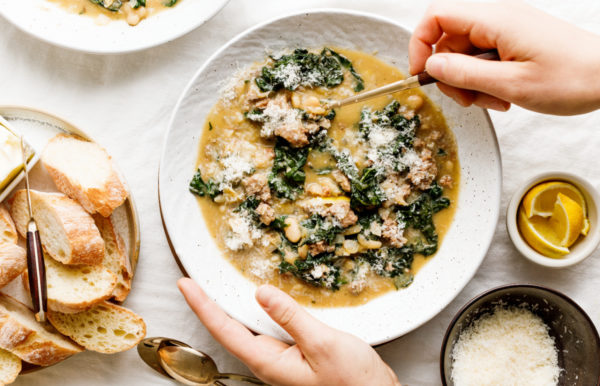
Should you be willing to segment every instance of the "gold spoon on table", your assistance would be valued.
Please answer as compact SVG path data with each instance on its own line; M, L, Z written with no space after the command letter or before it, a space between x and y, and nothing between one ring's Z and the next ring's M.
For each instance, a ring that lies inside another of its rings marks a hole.
M357 103L380 96L389 94L438 82L438 80L434 78L425 71L418 74L402 80L371 90L340 100L330 100L325 102L326 108L330 109L342 107L351 104ZM499 54L496 50L492 50L476 55L474 57L486 60L500 60Z
M220 383L219 380L229 379L259 385L268 385L256 378L237 374L225 373L220 373L214 361L206 354L189 347L179 346L161 345L157 352L160 365L169 375L178 381L185 384L195 386L206 386Z

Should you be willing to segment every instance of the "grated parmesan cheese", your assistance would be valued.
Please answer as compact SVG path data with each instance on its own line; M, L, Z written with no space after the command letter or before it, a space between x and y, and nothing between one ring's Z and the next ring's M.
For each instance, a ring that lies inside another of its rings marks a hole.
M270 101L267 106L262 112L262 114L248 114L248 118L263 123L261 128L260 135L265 138L269 138L275 135L275 133L279 128L284 127L291 131L302 131L302 117L300 111L291 107L289 104L278 101Z
M252 173L255 169L254 165L249 159L247 153L245 157L243 157L235 153L219 159L219 162L221 169L215 176L219 184L219 189L224 190L232 187L232 184L239 182L246 175Z
M456 386L468 386L472 385L483 386L487 385L502 386L515 385L540 386L557 385L560 372L557 352L553 338L548 333L549 329L540 318L527 309L519 308L507 308L496 307L492 314L484 315L461 333L452 350L452 380Z
M253 245L255 240L260 239L264 233L253 224L250 218L241 212L232 212L227 222L231 230L231 231L225 238L225 244L227 248L234 251L238 251L242 249Z

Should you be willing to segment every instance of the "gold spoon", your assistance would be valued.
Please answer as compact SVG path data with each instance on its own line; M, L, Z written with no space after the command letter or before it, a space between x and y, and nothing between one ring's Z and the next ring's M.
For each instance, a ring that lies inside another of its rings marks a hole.
M187 385L200 386L206 386L215 384L224 379L228 379L250 383L258 385L268 385L256 378L237 374L227 373L220 373L214 361L209 356L204 353L188 347L182 346L173 346L161 344L157 350L159 362L161 366L171 377L180 382Z
M347 105L361 102L372 98L422 86L425 85L438 82L438 80L434 78L425 71L418 74L402 80L365 92L340 100L333 100L325 101L325 105L327 109L339 108ZM500 60L499 53L495 50L476 55L474 57L486 60Z

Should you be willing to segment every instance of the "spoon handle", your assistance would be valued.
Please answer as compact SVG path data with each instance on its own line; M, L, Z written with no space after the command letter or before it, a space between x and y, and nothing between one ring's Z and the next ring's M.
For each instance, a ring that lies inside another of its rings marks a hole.
M266 385L268 386L268 384L254 377L237 374L229 373L223 373L219 374L219 379L228 379L245 382L257 385Z
M418 87L438 82L439 81L424 71L423 72L402 80L388 84L384 86L355 95L341 100L327 102L327 108L338 108L343 106L360 102L376 97L393 93L404 90ZM487 60L500 60L499 54L496 50L492 50L474 56L477 58Z

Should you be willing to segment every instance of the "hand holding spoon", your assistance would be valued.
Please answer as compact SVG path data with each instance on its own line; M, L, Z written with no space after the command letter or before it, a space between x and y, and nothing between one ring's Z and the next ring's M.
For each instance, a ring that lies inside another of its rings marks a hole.
M376 97L393 93L404 90L418 87L429 84L438 82L438 80L434 78L425 71L418 74L402 80L368 91L341 100L327 101L325 106L329 109L338 108L347 105L361 102ZM499 53L495 50L491 50L475 56L477 58L488 60L500 60Z

